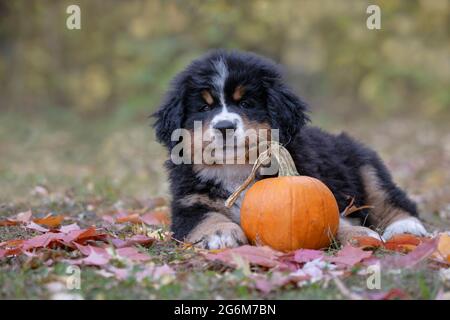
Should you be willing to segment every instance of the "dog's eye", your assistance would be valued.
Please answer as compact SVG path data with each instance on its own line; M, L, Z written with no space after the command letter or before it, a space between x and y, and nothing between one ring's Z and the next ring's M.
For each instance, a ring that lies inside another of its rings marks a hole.
M249 103L245 101L241 101L239 104L240 107L246 109L246 108L250 108L251 107Z
M211 109L210 105L206 104L204 104L201 108L200 110L203 111L210 111Z

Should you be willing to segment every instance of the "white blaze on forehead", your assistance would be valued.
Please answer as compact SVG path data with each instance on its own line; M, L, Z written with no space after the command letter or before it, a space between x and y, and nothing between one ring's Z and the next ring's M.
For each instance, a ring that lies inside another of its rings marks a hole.
M222 107L226 109L225 99L224 92L225 82L228 76L228 69L225 63L222 59L218 60L214 62L214 67L216 70L216 75L213 79L213 83L215 87L215 88L219 94L220 104L221 102Z
M236 124L238 130L243 130L243 123L242 119L240 115L234 112L229 112L226 106L224 88L225 90L225 83L229 73L226 65L222 58L214 62L214 67L216 71L216 75L213 79L213 84L215 88L219 95L219 100L222 107L221 112L214 117L211 122L211 126L214 127L214 125L221 121L230 121Z

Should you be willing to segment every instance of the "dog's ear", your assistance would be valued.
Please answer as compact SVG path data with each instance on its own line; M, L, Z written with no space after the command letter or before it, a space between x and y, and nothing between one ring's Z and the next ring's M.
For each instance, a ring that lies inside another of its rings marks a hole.
M277 81L269 85L266 90L267 94L267 105L269 113L272 120L272 127L278 129L280 134L280 141L282 144L286 144L290 142L292 138L296 135L300 128L306 124L309 120L307 113L307 104L304 102L285 85Z
M182 102L183 92L172 89L167 94L163 102L156 112L152 115L156 120L153 126L156 132L156 137L159 142L162 143L170 149L178 142L176 141L171 141L172 132L176 129L180 128L182 124L183 118L183 109Z

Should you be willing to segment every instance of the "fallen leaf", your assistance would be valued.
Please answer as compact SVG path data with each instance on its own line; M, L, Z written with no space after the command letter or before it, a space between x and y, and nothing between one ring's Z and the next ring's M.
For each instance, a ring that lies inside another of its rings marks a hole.
M75 223L67 225L65 225L60 227L59 231L63 233L68 233L72 231L79 230L80 230L80 227Z
M95 251L97 254L107 256L109 255L107 250L104 248L88 245L85 246L77 243L73 243L76 247L82 254L87 256L91 254L92 251Z
M439 238L435 238L423 242L419 245L411 252L405 255L396 255L388 256L381 260L382 265L393 268L408 268L412 267L431 256L435 251L439 242Z
M21 223L17 221L13 221L11 220L7 219L5 220L1 220L0 222L0 226L14 226L19 224Z
M11 239L13 240L8 240L0 243L0 247L3 248L15 248L21 246L24 242L26 240L20 239Z
M53 215L49 215L45 217L40 219L34 219L33 221L38 224L44 225L53 228L58 227L62 222L64 218L65 217L61 215L51 216Z
M141 223L141 218L139 214L138 213L134 213L126 216L116 218L116 223L124 223L128 222L135 223Z
M112 239L111 241L116 248L121 248L137 244L144 246L146 246L151 244L156 240L153 238L151 238L144 235L134 235L134 236L124 239L124 240L117 238Z
M299 263L305 263L316 259L321 258L324 256L324 252L319 250L303 249L299 249L294 252L294 261L298 262Z
M84 229L74 230L70 231L66 234L62 234L61 239L64 243L64 244L69 245L73 242L77 242L83 244L87 241L90 240L104 240L106 236L106 234L97 231L97 229L93 226L90 227L86 229Z
M439 240L437 248L437 252L443 260L449 262L450 264L450 235L444 233L439 236Z
M3 250L2 248L3 252L2 254L3 256L4 257L13 256L18 255L23 253L21 252L23 252L21 247L16 247L18 248L14 248Z
M29 211L22 212L18 214L14 220L17 221L22 222L24 223L29 222L32 216L32 212L31 210L27 210Z
M328 261L340 265L349 266L353 266L358 263L367 258L371 257L372 253L371 251L365 251L359 248L355 247L351 245L347 245L342 249L333 257L324 257Z
M342 273L344 272L336 270L339 267L321 258L319 258L308 262L301 268L290 274L291 277L296 277L297 285L301 286L323 280L327 278L329 279L336 276L344 274Z
M283 254L266 246L255 246L245 245L235 248L231 248L215 254L209 253L205 255L206 259L211 260L218 260L224 263L233 267L237 267L234 256L240 256L251 264L270 268L275 267L280 265L280 262L276 259Z
M164 209L158 209L145 214L141 217L141 221L148 225L169 225L170 221L168 209L162 210Z
M0 243L0 247L2 251L2 257L17 255L22 253L22 251L24 240L18 239L16 240L10 240Z
M38 248L47 247L49 246L57 240L62 240L62 235L63 234L59 233L48 232L41 235L36 236L24 241L23 246L23 250L28 250Z
M33 230L41 232L47 232L50 230L48 229L43 227L31 221L30 223L29 221L25 227L26 228L32 230Z
M147 261L151 259L152 258L148 255L140 252L137 248L133 247L125 247L123 248L118 248L116 251L117 255L121 256L121 257L129 259L135 261Z
M18 213L17 215L11 218L7 218L6 220L1 220L0 222L0 226L13 226L29 222L32 216L32 211L30 210L27 211Z
M384 300L403 299L407 299L409 295L402 290L398 288L394 288L386 292L381 292L373 293L369 295L369 298L373 300Z
M91 251L87 257L82 259L81 258L81 263L85 265L92 265L101 266L105 265L109 262L111 257L110 258L109 254L104 254L100 253L93 249L91 249Z
M428 239L409 234L399 234L394 236L385 243L384 246L387 249L392 251L405 252L409 252L413 250L421 243L425 240Z
M351 239L351 243L352 245L362 249L373 249L381 247L385 246L384 245L382 241L373 237L367 236L356 236Z

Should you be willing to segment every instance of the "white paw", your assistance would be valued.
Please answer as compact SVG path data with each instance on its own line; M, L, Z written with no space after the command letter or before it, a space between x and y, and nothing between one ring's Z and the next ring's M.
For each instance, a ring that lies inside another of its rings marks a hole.
M212 233L204 235L201 240L196 246L200 247L207 249L217 249L237 247L248 243L247 239L241 228L237 224L233 223L228 223L224 224L220 224L217 229Z
M427 236L428 233L422 224L418 219L414 217L409 217L411 218L406 218L395 222L389 225L385 230L383 234L383 238L387 240L394 236L394 235L407 233L419 236Z

